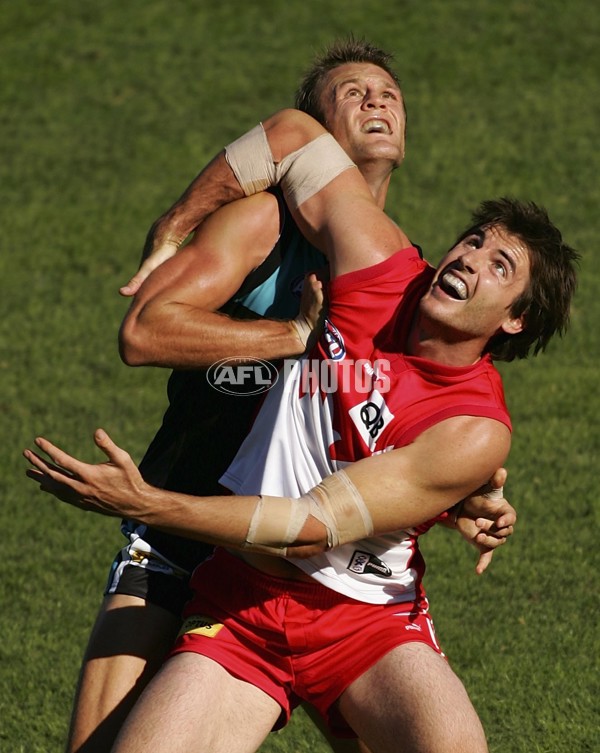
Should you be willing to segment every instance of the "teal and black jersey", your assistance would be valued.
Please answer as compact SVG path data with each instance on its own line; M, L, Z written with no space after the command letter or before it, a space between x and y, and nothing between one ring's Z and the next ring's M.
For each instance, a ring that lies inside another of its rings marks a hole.
M169 403L160 428L150 445L140 465L141 473L147 481L159 487L188 494L209 495L224 493L218 481L232 460L248 431L262 396L224 394L214 389L207 380L205 370L172 372L167 388ZM325 257L306 241L295 224L281 196L276 194L279 201L281 230L279 239L269 256L246 280L222 311L235 318L270 318L291 319L298 313L302 282L306 272L323 267L326 263ZM149 530L144 537L166 556L186 568L197 563L202 549L211 550L210 546Z

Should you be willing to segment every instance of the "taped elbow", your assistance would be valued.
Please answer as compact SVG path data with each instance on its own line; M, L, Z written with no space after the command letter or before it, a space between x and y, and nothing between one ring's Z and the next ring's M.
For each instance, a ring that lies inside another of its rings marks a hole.
M337 471L299 499L259 496L244 542L244 548L256 552L269 554L285 558L294 557L309 557L352 541L373 535L373 523L368 509L360 493L344 471Z

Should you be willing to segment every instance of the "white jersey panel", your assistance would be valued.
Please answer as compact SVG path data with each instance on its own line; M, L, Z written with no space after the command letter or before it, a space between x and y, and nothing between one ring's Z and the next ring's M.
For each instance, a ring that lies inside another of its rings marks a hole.
M338 470L338 465L330 457L329 446L340 437L332 429L332 399L330 394L323 396L318 390L300 395L303 358L293 362L289 360L277 383L268 393L250 432L229 468L219 481L238 495L263 494L273 496L299 497L315 486L325 477Z
M330 458L329 448L338 437L333 430L331 396L318 390L304 391L302 381L304 357L287 368L266 398L251 431L230 467L220 482L238 495L260 494L298 498L344 465ZM369 603L383 603L413 600L416 594L415 581L422 574L410 566L415 550L415 538L410 532L400 531L394 534L354 542L308 559L289 559L299 568L327 587L357 600Z
M308 559L296 559L290 560L298 567L326 587L363 602L381 604L392 602L412 601L417 597L416 584L421 579L423 572L423 562L416 546L416 537L407 531L399 531L393 534L366 539L350 543ZM413 568L411 564L416 554L418 567Z

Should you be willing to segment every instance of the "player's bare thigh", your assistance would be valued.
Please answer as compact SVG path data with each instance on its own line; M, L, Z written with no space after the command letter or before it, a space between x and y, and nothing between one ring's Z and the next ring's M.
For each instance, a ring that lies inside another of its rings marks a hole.
M253 753L269 733L281 712L279 704L261 690L248 683L235 678L213 660L195 653L181 653L169 659L150 684L128 718L114 748L112 753L146 753L150 749L156 753Z
M116 594L105 597L93 628L83 662L72 715L67 753L104 753L109 750L125 718L144 688L161 665L180 627L180 620L168 611L134 596Z
M454 673L445 659L424 643L415 642L400 645L391 651L353 683L339 699L339 708L346 719L374 753L398 752L398 741L403 740L402 753L487 753L487 745L481 724L462 683Z

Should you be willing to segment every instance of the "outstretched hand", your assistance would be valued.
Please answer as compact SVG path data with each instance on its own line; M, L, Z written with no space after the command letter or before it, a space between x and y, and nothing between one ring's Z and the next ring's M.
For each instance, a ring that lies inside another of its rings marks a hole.
M476 567L477 574L482 574L492 561L494 550L506 543L509 536L513 534L517 518L516 511L503 496L503 486L507 477L507 470L501 467L492 477L488 483L460 503L455 514L455 524L462 536L479 550L480 554Z
M105 462L93 465L82 462L71 456L44 438L40 437L36 438L35 443L40 450L49 457L49 462L31 450L26 449L23 454L33 467L27 470L27 476L40 484L41 490L52 494L59 499L78 508L111 516L134 518L139 510L139 501L143 493L148 487L128 453L116 445L104 430L98 429L94 435L94 441L109 459Z

